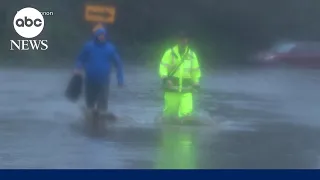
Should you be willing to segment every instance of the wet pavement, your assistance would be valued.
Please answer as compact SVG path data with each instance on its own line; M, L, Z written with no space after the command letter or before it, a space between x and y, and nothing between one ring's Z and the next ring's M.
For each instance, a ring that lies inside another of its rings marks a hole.
M319 108L320 70L284 68L230 68L204 72L203 91L195 96L200 125L194 126L164 125L155 120L161 111L162 102L159 81L156 73L144 69L132 67L127 69L127 86L123 89L112 86L110 101L110 109L121 117L117 123L111 124L98 133L89 128L83 119L81 111L82 101L76 104L67 101L63 96L65 87L70 77L69 71L61 69L0 69L0 168L146 168L320 168L320 113Z

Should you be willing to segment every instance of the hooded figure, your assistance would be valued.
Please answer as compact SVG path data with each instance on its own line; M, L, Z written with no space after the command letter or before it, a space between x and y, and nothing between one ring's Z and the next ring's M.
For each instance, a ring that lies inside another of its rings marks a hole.
M119 56L113 44L106 40L107 31L103 27L95 30L94 33L93 39L87 42L82 49L78 58L76 62L75 74L82 74L82 70L84 70L85 80L85 93L86 105L89 110L97 110L106 112L108 108L108 97L110 77L111 73L112 65L116 65L117 73L118 86L123 86L124 81L123 78L122 64Z

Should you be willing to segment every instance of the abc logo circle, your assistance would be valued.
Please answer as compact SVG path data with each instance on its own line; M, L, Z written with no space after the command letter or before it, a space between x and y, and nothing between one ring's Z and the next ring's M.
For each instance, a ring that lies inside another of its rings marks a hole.
M27 7L18 11L14 18L13 24L14 26L15 31L21 36L25 38L33 38L39 35L42 31L44 27L44 19L42 15L37 9L29 7Z

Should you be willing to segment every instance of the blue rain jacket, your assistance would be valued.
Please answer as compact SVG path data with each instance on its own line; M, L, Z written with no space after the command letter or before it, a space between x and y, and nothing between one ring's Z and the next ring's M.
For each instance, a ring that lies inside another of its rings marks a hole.
M105 41L103 42L99 41L97 37L102 34L107 35L106 29L100 28L94 32L94 36L93 39L87 42L82 49L77 59L76 64L76 68L83 68L85 71L87 80L98 83L105 83L109 82L109 79L113 64L117 70L117 75L118 85L122 85L124 81L123 76L123 69L121 59L114 46L111 42Z

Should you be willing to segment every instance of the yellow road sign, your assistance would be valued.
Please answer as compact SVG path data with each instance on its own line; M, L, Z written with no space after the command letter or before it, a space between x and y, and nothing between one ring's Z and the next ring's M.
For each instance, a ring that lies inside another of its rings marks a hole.
M94 5L86 5L85 8L85 20L91 22L95 22L112 23L110 24L114 23L115 19L116 8L112 6Z

